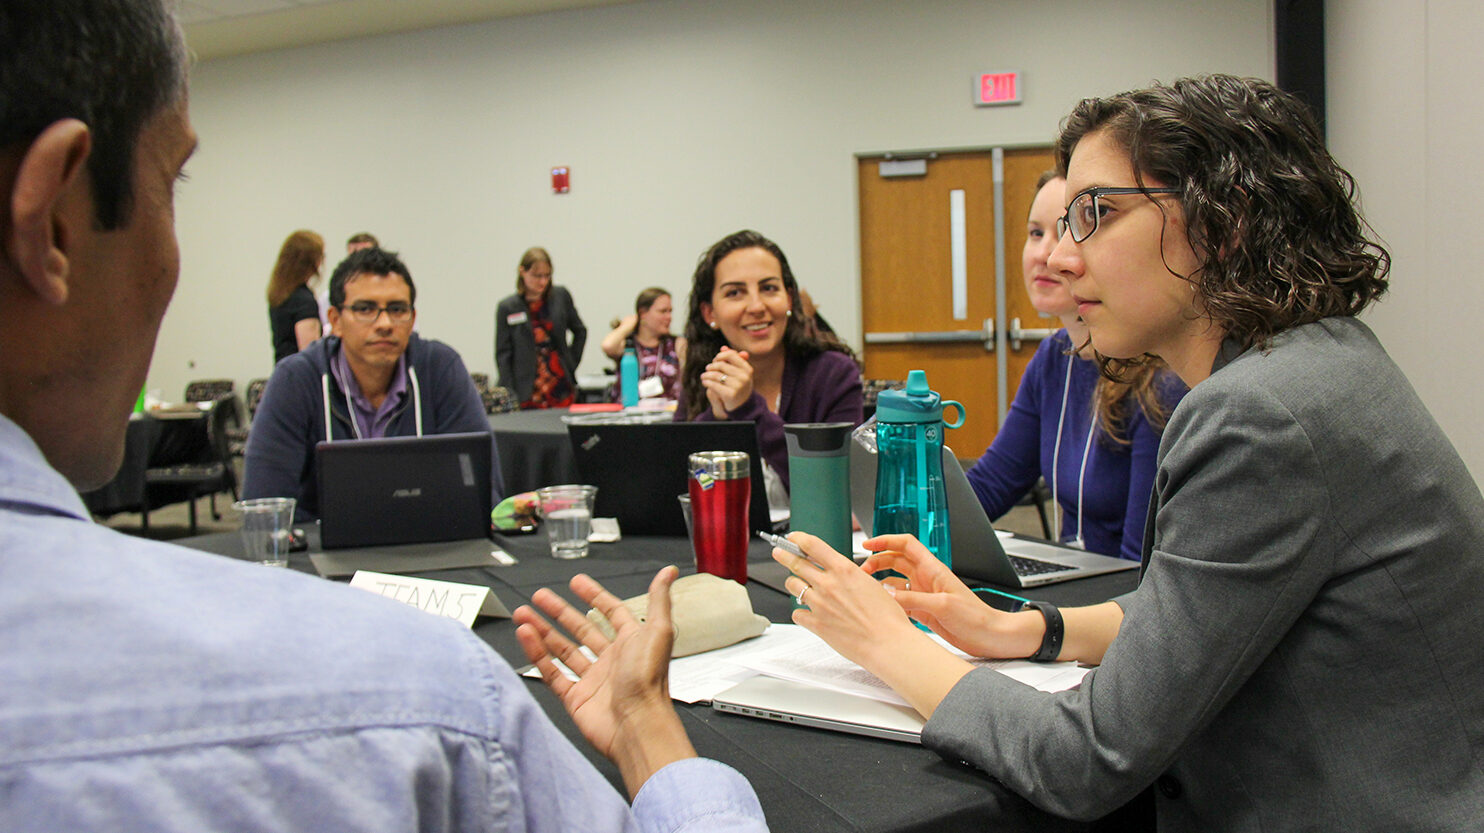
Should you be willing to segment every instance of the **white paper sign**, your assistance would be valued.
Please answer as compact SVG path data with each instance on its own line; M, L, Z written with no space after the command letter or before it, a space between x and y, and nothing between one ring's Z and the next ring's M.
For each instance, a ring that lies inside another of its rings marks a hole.
M458 620L471 629L477 615L509 619L511 614L487 587L357 570L350 582L351 586L389 598L432 614Z

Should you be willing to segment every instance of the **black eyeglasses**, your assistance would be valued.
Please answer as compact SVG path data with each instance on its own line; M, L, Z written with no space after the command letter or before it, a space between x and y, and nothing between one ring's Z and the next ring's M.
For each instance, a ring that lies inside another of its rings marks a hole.
M1101 213L1099 202L1101 196L1140 194L1150 195L1159 194L1176 194L1181 193L1180 189L1174 188L1102 187L1086 189L1076 196L1069 205L1063 217L1058 219L1056 225L1058 237L1070 233L1073 241L1080 244L1096 231Z
M395 324L401 324L410 321L414 310L411 304L403 302L392 302L382 306L369 302L362 301L347 306L343 304L338 308L347 313L356 321L363 324L371 324L378 320L382 312L386 313L389 321Z

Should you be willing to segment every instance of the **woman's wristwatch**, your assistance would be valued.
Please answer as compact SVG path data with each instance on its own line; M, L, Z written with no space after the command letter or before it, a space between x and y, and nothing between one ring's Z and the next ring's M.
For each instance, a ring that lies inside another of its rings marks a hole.
M1027 659L1042 662L1054 661L1061 652L1065 634L1063 618L1056 606L1047 602L1035 601L1027 601L1025 607L1039 611L1045 619L1046 628L1042 641L1037 651Z

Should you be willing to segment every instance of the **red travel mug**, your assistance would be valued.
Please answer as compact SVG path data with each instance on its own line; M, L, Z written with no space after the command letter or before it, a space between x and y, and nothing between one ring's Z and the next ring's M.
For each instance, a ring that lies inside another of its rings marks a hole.
M698 571L709 573L745 584L747 577L747 553L749 542L749 513L751 490L749 457L746 453L733 451L710 451L690 454L688 486L693 522L692 542Z

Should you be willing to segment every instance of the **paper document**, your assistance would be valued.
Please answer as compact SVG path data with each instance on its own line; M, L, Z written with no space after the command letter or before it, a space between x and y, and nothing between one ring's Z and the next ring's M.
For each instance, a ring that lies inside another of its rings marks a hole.
M841 655L821 639L799 625L774 623L760 636L723 648L671 661L669 683L671 698L686 703L704 702L750 676L761 674L906 706L907 702L877 677ZM1088 670L1072 662L1035 663L1024 660L986 660L967 656L933 634L929 635L951 652L976 665L987 666L1045 692L1068 689L1079 683ZM532 668L525 676L539 678L539 671Z
M733 659L759 673L906 706L907 702L877 677L839 654L821 639L800 626L775 624L769 628L768 635L776 637L752 651ZM1025 660L989 660L968 656L934 634L928 635L950 652L977 666L988 666L1014 679L1043 691L1059 691L1075 686L1089 670L1073 662L1051 663L1036 663Z
M733 655L754 650L753 644L765 639L768 633L781 626L774 625L762 636L731 646L672 660L669 671L669 686L671 698L684 703L708 701L715 695L758 673L730 659ZM554 659L556 666L570 679L575 681L579 678L559 661ZM532 666L521 675L540 680L540 671ZM584 645L582 651L590 654Z

